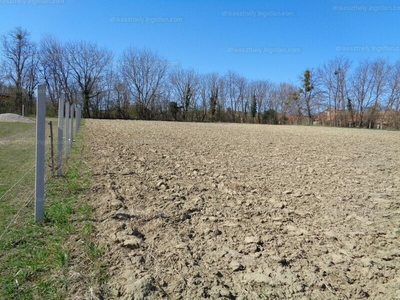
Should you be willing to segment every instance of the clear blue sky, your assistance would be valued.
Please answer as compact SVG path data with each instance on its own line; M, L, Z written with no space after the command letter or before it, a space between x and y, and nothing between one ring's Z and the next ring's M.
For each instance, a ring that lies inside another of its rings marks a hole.
M215 72L222 74L231 69L250 79L268 79L276 83L284 81L296 83L299 75L307 68L315 68L336 56L346 56L356 62L360 59L382 57L394 61L400 58L400 2L396 0L381 1L377 0L350 1L346 0L271 0L255 1L169 0L161 1L97 0L0 0L0 36L17 26L21 26L31 32L32 39L37 42L46 34L51 34L62 41L77 40L86 40L94 42L113 51L116 58L129 46L146 47L157 52L174 64L178 63L185 68L191 67L202 73ZM285 48L295 52L285 54Z

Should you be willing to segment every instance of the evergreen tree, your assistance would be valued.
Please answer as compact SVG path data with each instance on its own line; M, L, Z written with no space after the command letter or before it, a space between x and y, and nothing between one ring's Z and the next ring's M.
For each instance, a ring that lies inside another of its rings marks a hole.
M252 98L250 110L251 115L253 119L254 119L257 113L257 104L256 97L257 96L253 95Z

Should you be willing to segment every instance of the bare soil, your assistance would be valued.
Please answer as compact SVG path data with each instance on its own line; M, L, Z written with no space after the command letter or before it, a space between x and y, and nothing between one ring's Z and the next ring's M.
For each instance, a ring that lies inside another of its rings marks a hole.
M87 120L85 132L87 146L92 153L93 185L89 198L94 207L98 239L108 250L104 258L110 261L109 280L110 297L122 299L282 299L400 299L400 133L376 130L311 127L223 124L172 123L160 122Z

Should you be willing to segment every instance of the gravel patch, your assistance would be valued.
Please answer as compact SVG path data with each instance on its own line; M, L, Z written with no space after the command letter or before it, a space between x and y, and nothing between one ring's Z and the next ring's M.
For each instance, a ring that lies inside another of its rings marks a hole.
M3 113L5 114L0 114L0 122L13 122L30 123L34 123L36 122L28 118L20 116L21 115L9 113Z

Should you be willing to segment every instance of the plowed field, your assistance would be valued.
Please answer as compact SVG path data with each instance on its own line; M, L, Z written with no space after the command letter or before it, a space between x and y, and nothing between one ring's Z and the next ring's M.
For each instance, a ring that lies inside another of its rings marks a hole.
M212 124L130 121L86 120L86 146L92 154L93 186L88 199L95 208L95 218L99 242L108 249L105 257L111 264L109 285L113 297L123 299L282 299L400 299L400 132L359 129L233 124Z

